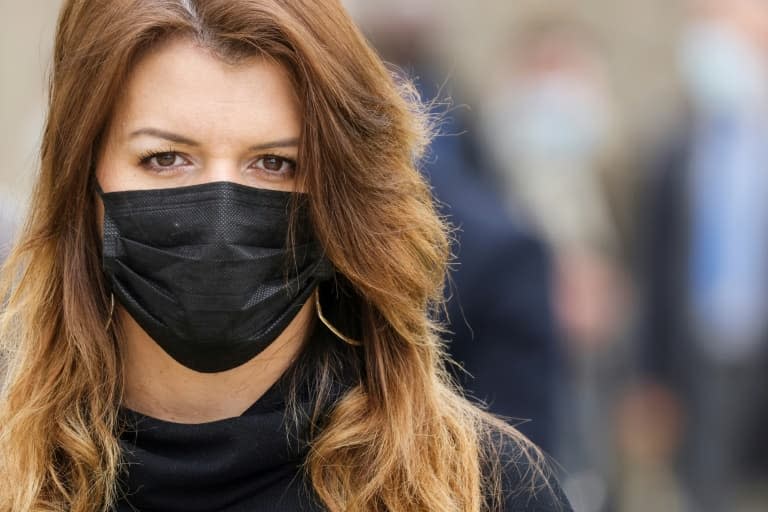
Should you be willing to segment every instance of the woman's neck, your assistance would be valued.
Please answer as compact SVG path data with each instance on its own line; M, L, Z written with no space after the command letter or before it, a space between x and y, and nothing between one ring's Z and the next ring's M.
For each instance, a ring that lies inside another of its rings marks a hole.
M170 422L193 424L209 422L239 416L263 395L283 374L297 356L307 335L314 310L312 303L308 301L289 325L264 351L246 363L234 369L217 373L200 373L184 367L163 351L122 307L119 312L125 340L123 347L124 369L124 406L142 414Z

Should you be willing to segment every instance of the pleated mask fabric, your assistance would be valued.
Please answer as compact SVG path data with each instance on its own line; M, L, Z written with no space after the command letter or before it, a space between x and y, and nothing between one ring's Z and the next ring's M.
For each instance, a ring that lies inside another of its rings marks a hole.
M184 366L200 372L220 372L240 366L260 353L287 327L319 283L333 276L333 269L311 232L305 194L250 187L230 182L215 182L199 185L161 189L99 193L104 204L103 268L117 300L164 351ZM287 244L290 225L290 207L295 198L298 205L295 234L292 245Z

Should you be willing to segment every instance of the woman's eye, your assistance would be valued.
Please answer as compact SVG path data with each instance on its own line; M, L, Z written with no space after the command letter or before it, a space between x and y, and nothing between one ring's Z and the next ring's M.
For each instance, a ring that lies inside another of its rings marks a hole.
M164 168L169 167L174 167L186 164L186 160L176 153L172 152L165 152L156 154L148 159L147 163L153 166Z
M151 171L160 172L170 172L173 170L190 165L190 162L179 153L172 151L166 151L164 152L151 152L141 157L140 164L141 166Z
M176 161L178 156L172 153L163 153L153 157L159 166L164 167L172 166Z
M291 174L295 169L295 162L289 159L272 155L259 158L256 162L256 166L272 174Z

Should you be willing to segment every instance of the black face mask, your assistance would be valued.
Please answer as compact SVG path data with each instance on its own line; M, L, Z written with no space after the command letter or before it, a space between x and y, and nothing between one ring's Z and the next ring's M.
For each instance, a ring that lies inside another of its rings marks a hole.
M99 190L105 208L103 266L116 298L146 332L172 357L184 366L200 372L220 372L240 366L260 353L285 329L320 282L332 276L333 268L311 235L305 202L300 193L294 245L287 246L290 203L296 193L253 188L229 182L217 182L178 188L104 193Z

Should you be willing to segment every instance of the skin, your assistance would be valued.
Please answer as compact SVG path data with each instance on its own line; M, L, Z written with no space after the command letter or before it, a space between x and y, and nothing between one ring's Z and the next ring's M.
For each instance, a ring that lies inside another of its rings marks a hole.
M132 71L112 118L95 172L104 192L175 187L227 180L249 186L291 191L297 187L293 172L302 120L300 107L288 76L279 64L259 58L231 65L187 39L176 39L154 49L140 60ZM255 358L232 370L211 374L199 373L182 366L164 352L121 306L115 307L125 333L123 342L125 391L124 406L149 416L176 423L203 423L241 415L281 376L297 355L307 335L315 310L309 300L296 317L273 343Z
M768 53L768 8L763 0L691 0L689 5L692 17L699 20L719 23L735 32L745 39L748 43L753 45L764 54Z

